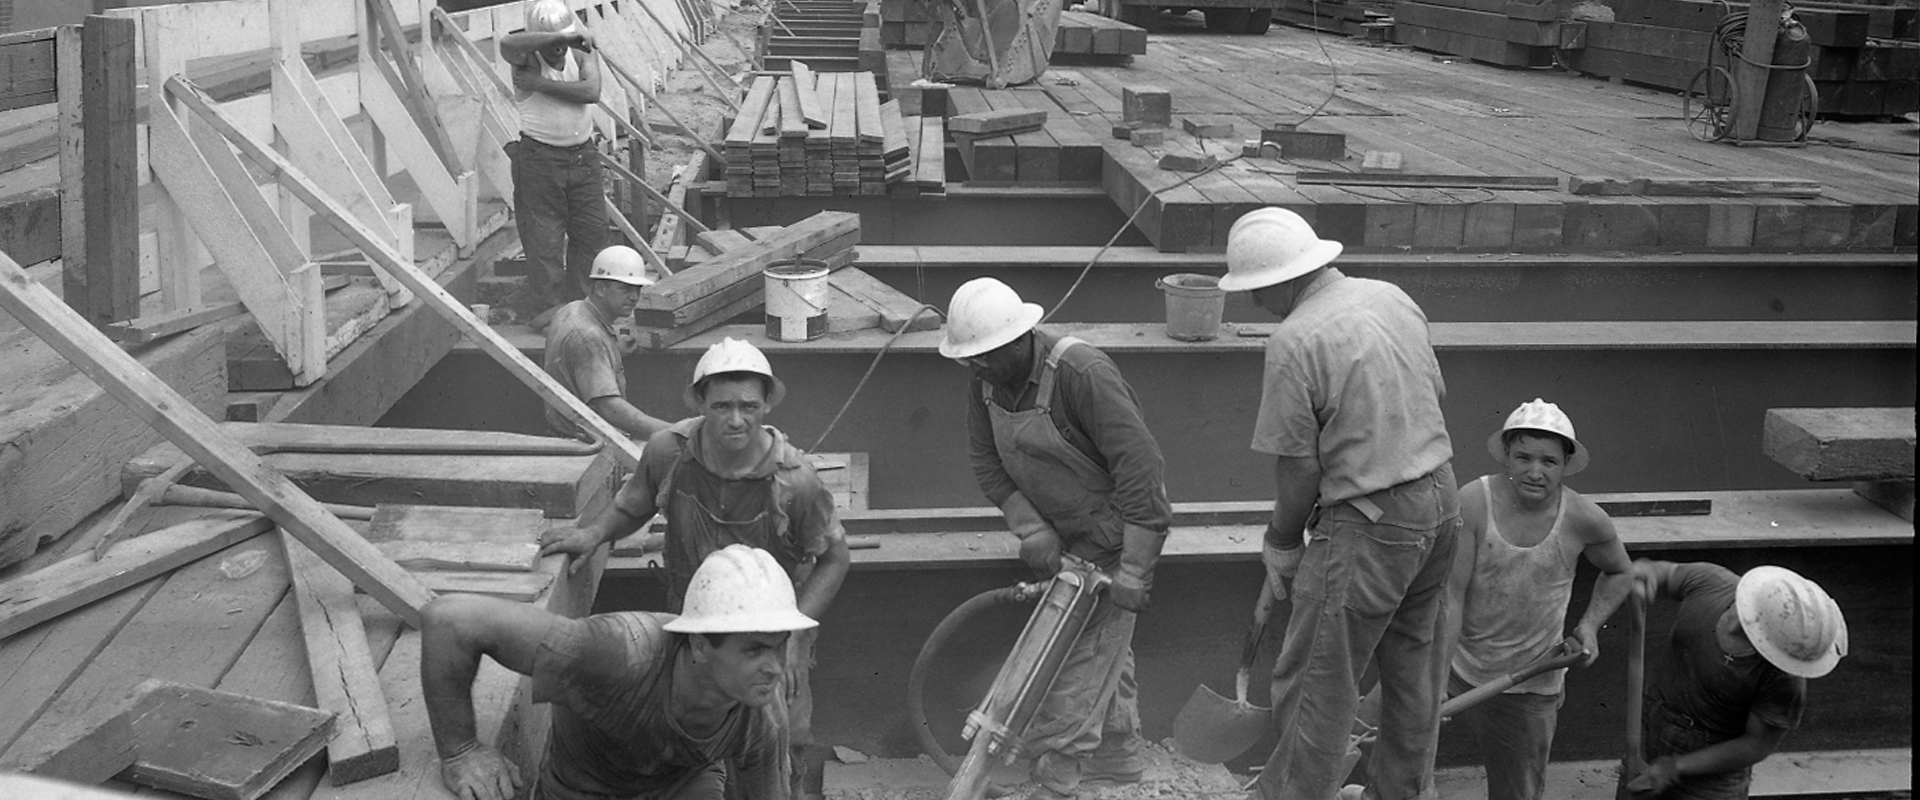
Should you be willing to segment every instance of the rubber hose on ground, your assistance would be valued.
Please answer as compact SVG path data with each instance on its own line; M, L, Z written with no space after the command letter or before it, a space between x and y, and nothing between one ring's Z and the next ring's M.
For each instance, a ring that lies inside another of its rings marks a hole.
M922 646L913 665L908 686L908 709L911 722L925 752L950 776L957 772L961 759L945 752L927 721L924 706L923 694L927 673L942 646L968 619L995 605L1027 603L1038 598L1039 592L1023 600L1020 585L987 590L974 596L951 611L935 628Z

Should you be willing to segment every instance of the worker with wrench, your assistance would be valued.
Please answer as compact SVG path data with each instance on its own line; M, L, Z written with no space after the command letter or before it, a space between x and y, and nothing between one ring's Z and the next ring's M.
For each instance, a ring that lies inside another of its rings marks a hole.
M953 296L939 352L970 369L968 416L970 457L977 482L988 499L1001 508L1026 564L1049 577L1060 570L1064 552L1114 575L1105 601L1098 603L1066 657L1052 689L1029 725L1021 750L1034 757L1035 798L1073 798L1083 778L1136 783L1143 775L1131 639L1137 613L1147 611L1154 568L1171 521L1161 450L1145 424L1134 393L1108 355L1079 340L1036 328L1044 312L998 280L980 277L961 286Z

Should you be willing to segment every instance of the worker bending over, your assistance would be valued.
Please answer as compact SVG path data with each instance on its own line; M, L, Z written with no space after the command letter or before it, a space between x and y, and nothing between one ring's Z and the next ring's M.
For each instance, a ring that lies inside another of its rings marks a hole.
M1368 763L1369 796L1394 800L1432 794L1430 775L1447 660L1442 645L1446 586L1459 525L1449 439L1439 405L1445 389L1422 311L1402 290L1385 282L1347 277L1329 265L1343 250L1339 242L1320 239L1300 216L1271 206L1245 214L1230 229L1224 290L1251 292L1254 303L1283 318L1267 343L1262 397L1251 448L1275 457L1276 502L1263 549L1270 591L1285 598L1285 582L1293 581L1293 610L1273 680L1273 710L1280 739L1253 789L1259 798L1323 800L1334 797L1346 775L1339 774L1359 700L1357 683L1371 661L1377 665L1382 694L1380 733Z
M720 800L725 796L780 800L789 796L780 767L787 742L779 707L787 641L792 633L814 629L817 622L797 611L792 586L768 552L735 544L715 553L701 565L687 593L685 613L618 612L571 620L529 605L470 595L444 595L423 608L422 684L445 787L460 800L512 799L522 783L517 767L476 737L471 687L483 655L532 679L534 701L552 703L552 724L542 765L531 795L536 800L602 800L609 797L684 800Z
M1585 653L1585 665L1599 656L1598 629L1630 590L1632 565L1608 515L1597 504L1562 484L1562 479L1586 468L1591 453L1576 437L1572 422L1556 405L1537 399L1518 407L1488 440L1488 453L1504 467L1504 473L1484 476L1460 489L1461 539L1454 563L1449 610L1457 635L1448 694L1458 695L1512 673L1559 648ZM1564 670L1557 669L1528 679L1456 716L1476 740L1485 760L1489 800L1541 800L1558 710L1564 701ZM1602 573L1571 638L1562 639L1578 561L1583 556Z
M609 219L590 111L600 98L601 77L592 36L562 0L537 0L527 7L525 31L505 35L499 39L500 56L512 67L513 99L520 121L521 137L507 148L511 160L516 224L529 269L528 296L542 310L587 294L587 268L605 243Z
M1045 576L1059 572L1064 552L1113 574L1107 600L1096 605L1020 746L1034 758L1035 798L1073 797L1082 778L1136 783L1142 776L1137 698L1131 642L1136 613L1147 611L1154 567L1170 526L1171 511L1164 487L1164 460L1144 421L1133 391L1108 355L1073 337L1059 337L1035 327L1044 313L997 279L975 278L954 293L939 352L969 367L968 430L972 468L984 495L1002 510L1025 563Z
M1639 799L1740 800L1748 797L1751 767L1775 751L1788 732L1800 724L1806 703L1806 680L1830 673L1848 648L1846 622L1836 602L1816 583L1782 567L1758 566L1739 576L1723 567L1708 563L1671 563L1641 559L1634 563L1635 590L1644 597L1665 596L1680 602L1661 668L1649 682L1643 717L1645 767L1638 776L1621 776L1628 795Z
M627 399L623 354L615 328L617 322L630 317L643 287L654 283L645 274L644 259L630 247L614 246L603 249L594 259L588 295L556 310L547 328L543 367L560 385L587 404L595 413L633 438L644 440L668 426L667 422L644 413ZM550 404L544 411L550 428L563 437L593 439Z
M784 399L785 389L758 348L731 336L710 347L697 364L684 399L700 415L674 424L649 438L639 464L606 511L582 526L555 527L543 534L541 555L565 553L581 563L601 545L634 533L659 513L666 517L664 558L670 607L679 608L700 565L711 554L737 542L768 551L798 588L798 608L814 619L823 617L844 578L851 560L831 495L801 452L763 418ZM809 682L816 633L802 630L788 640L786 693L790 739L797 750L810 743L811 692ZM792 762L808 794L820 794L821 759Z

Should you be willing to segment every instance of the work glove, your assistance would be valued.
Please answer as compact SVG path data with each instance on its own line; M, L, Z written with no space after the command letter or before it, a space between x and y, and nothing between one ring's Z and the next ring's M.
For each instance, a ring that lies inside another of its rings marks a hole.
M460 800L512 800L522 784L518 768L493 748L473 742L453 755L441 758L440 769L441 781L447 790Z
M1287 599L1289 593L1287 588L1295 576L1306 549L1304 545L1285 548L1277 546L1273 540L1274 536L1270 535L1263 541L1262 560L1266 568L1267 586L1276 601Z
M1638 797L1655 797L1665 792L1680 779L1675 759L1670 756L1659 758L1647 764L1642 771L1627 782L1626 789Z
M1123 547L1119 571L1107 591L1109 598L1119 607L1135 613L1144 613L1149 609L1154 567L1164 545L1166 534L1126 522L1123 526Z
M1049 577L1059 572L1063 545L1061 537L1022 493L1015 491L1000 505L1010 530L1020 542L1020 558L1038 574Z

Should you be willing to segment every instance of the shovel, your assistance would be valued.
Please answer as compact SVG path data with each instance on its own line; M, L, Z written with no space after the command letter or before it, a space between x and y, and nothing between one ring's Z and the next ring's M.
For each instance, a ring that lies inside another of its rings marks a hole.
M1243 753L1261 737L1271 724L1271 709L1250 704L1247 697L1250 670L1267 626L1274 604L1279 600L1263 585L1254 612L1253 622L1246 636L1235 680L1236 697L1230 700L1219 695L1203 684L1197 687L1177 716L1173 726L1176 750L1183 756L1196 762L1214 764L1222 763Z

